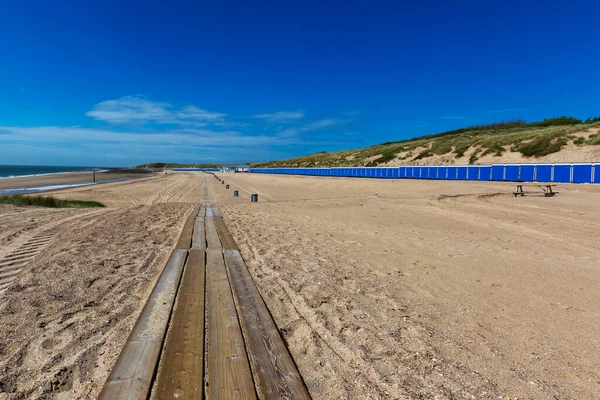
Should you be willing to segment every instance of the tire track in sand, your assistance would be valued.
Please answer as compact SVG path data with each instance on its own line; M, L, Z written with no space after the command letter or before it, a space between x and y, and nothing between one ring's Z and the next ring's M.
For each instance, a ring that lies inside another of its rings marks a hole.
M58 234L60 234L64 225L75 220L82 220L86 221L86 225L88 225L96 220L98 214L105 213L105 209L82 214L80 214L62 219L53 223L47 224L42 228L30 233L30 236L25 243L6 255L0 262L0 295L2 295L15 280L19 274L27 265L32 260L52 242Z
M176 186L180 185L180 179L178 179L171 183L170 183L161 190L158 190L147 199L143 204L150 205L156 203L165 202L164 198L169 199L170 195Z
M158 190L149 197L144 203L147 205L159 203L186 202L186 198L194 191L198 190L201 184L201 180L194 176L186 175L178 175L176 180L170 183L160 190ZM193 202L194 200L188 201Z
M322 321L315 310L310 306L302 295L294 290L278 271L264 267L268 264L259 251L253 244L250 236L242 229L237 221L232 219L227 222L243 237L237 239L239 244L244 243L250 252L249 261L254 260L264 276L268 272L279 289L278 293L284 295L287 299L287 311L295 314L295 320L305 325L311 332L314 340L316 339L325 346L320 348L329 352L339 359L340 363L336 369L340 370L340 375L344 377L350 370L357 377L362 374L363 383L375 390L387 393L397 392L373 366L362 363L360 354L337 338L335 333L329 330Z

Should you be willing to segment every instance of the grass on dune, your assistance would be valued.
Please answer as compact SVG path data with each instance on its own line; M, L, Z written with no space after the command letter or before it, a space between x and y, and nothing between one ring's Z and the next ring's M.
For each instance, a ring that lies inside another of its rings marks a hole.
M33 196L16 195L12 196L8 196L0 197L0 204L8 204L18 206L29 206L55 208L84 208L105 207L105 205L99 202L93 201L63 200L48 196Z
M131 169L162 169L183 168L220 168L222 164L191 164L169 163L156 162L135 166Z
M447 155L458 159L469 154L469 163L473 164L481 157L489 155L500 157L507 151L520 153L526 157L541 157L558 152L566 145L572 142L578 146L593 145L600 145L600 134L593 134L586 140L573 134L589 131L587 129L600 127L600 118L596 117L583 121L570 117L559 117L536 122L514 121L501 122L482 126L475 126L397 142L388 142L361 149L333 152L322 152L292 159L258 164L252 167L331 167L364 165L369 166L381 165L391 161L406 164L433 156Z

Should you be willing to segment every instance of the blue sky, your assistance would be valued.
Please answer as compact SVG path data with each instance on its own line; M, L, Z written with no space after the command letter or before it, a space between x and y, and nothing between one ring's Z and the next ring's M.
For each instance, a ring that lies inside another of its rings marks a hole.
M517 118L532 120L569 114L581 118L600 114L600 29L591 16L600 15L600 1L430 1L408 2L348 1L257 2L106 1L100 2L25 0L3 3L0 15L0 164L79 165L124 166L154 161L185 162L232 162L265 161L315 152L354 148L477 124Z

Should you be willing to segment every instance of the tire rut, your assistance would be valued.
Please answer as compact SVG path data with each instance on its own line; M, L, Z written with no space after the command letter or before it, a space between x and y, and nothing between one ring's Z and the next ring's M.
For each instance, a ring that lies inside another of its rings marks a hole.
M307 302L303 295L295 291L284 277L276 270L265 268L268 264L258 249L254 246L250 237L239 225L236 220L228 221L240 235L239 243L244 243L250 252L249 260L255 261L263 276L268 272L271 276L272 282L279 287L278 293L287 298L288 312L296 313L296 320L302 321L304 325L310 329L312 336L322 344L321 348L329 352L339 359L340 365L346 365L338 370L342 376L350 371L357 373L362 370L364 383L373 388L379 388L389 392L394 392L394 388L384 378L372 365L357 364L356 360L361 360L361 355L336 337L336 334L328 329L316 311Z
M86 213L68 217L51 224L45 226L46 229L32 236L23 244L5 255L0 261L0 297L15 280L19 274L27 265L32 260L41 252L50 245L53 240L60 234L64 225L76 220L79 222L85 222L85 225L92 223L98 218L98 214L103 213L105 210Z
M47 231L35 236L26 243L7 255L0 263L0 294L2 294L10 285L16 277L31 259L35 258L59 233L58 229L53 228L49 231ZM35 242L35 246L31 244Z

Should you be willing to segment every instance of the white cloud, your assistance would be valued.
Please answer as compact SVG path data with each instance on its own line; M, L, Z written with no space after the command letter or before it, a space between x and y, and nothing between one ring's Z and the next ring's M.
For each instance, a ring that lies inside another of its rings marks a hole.
M331 118L329 119L325 119L312 122L301 128L305 131L307 131L316 130L322 128L337 125L343 122L336 119Z
M181 109L177 109L169 103L151 101L138 96L127 96L117 99L104 101L95 105L86 115L98 120L104 121L115 124L132 123L184 124L203 126L211 122L222 120L227 115L222 113L212 112L193 106L187 106Z
M461 120L470 119L470 117L463 116L459 115L451 115L449 116L444 116L443 118L447 120Z
M24 143L64 143L85 145L98 144L102 145L109 144L116 144L127 150L129 146L161 146L165 145L190 146L252 147L250 146L273 146L295 144L295 140L286 140L276 136L262 135L245 135L237 131L217 131L187 128L154 133L119 132L111 130L74 127L45 126L35 127L0 127L0 133L3 137L3 142Z
M257 114L253 115L254 118L261 119L265 120L272 123L280 123L302 119L304 117L304 113L301 111L280 111L280 112Z
M89 128L77 126L40 126L34 127L0 126L0 158L6 159L14 153L22 157L29 158L33 152L53 154L56 159L64 163L68 159L102 160L111 158L115 159L148 161L161 159L184 160L213 157L244 156L245 160L276 158L268 155L287 154L293 147L314 145L327 146L339 145L347 142L342 132L336 132L333 127L348 123L351 119L328 118L310 122L302 119L306 116L303 111L288 111L240 116L210 111L191 105L178 107L166 102L151 101L140 96L126 96L118 99L108 100L96 104L86 115L99 121L105 121L115 126L104 128ZM331 130L331 135L301 135L301 133Z
M277 134L278 137L285 138L290 138L297 137L299 132L298 129L288 128L290 129L286 129Z
M505 108L507 109L502 109L490 110L479 112L482 114L488 114L505 113L509 112L524 111L528 109L524 108Z
M133 96L127 96L119 99L104 101L95 105L92 110L85 114L95 119L115 123L120 123L134 121L157 120L166 118L170 115L166 108L171 107L170 103L154 102Z
M300 133L305 132L317 131L323 128L330 127L348 122L348 121L331 118L329 119L325 119L312 122L299 127L291 128L286 129L278 133L278 137L288 138L295 137L299 135Z
M193 106L187 106L175 115L178 120L194 120L215 121L224 118L226 114L214 112L210 112Z
M324 146L338 146L344 144L344 140L321 137L317 138L298 137L294 134L289 135L265 134L254 135L234 130L217 131L194 128L189 126L157 132L118 131L111 129L99 129L74 126L42 126L34 127L0 126L0 135L2 143L0 147L0 158L15 163L31 163L42 157L55 163L68 162L85 165L132 165L152 161L200 162L212 157L219 162L238 162L257 161L287 157L290 148L297 146L319 145Z

